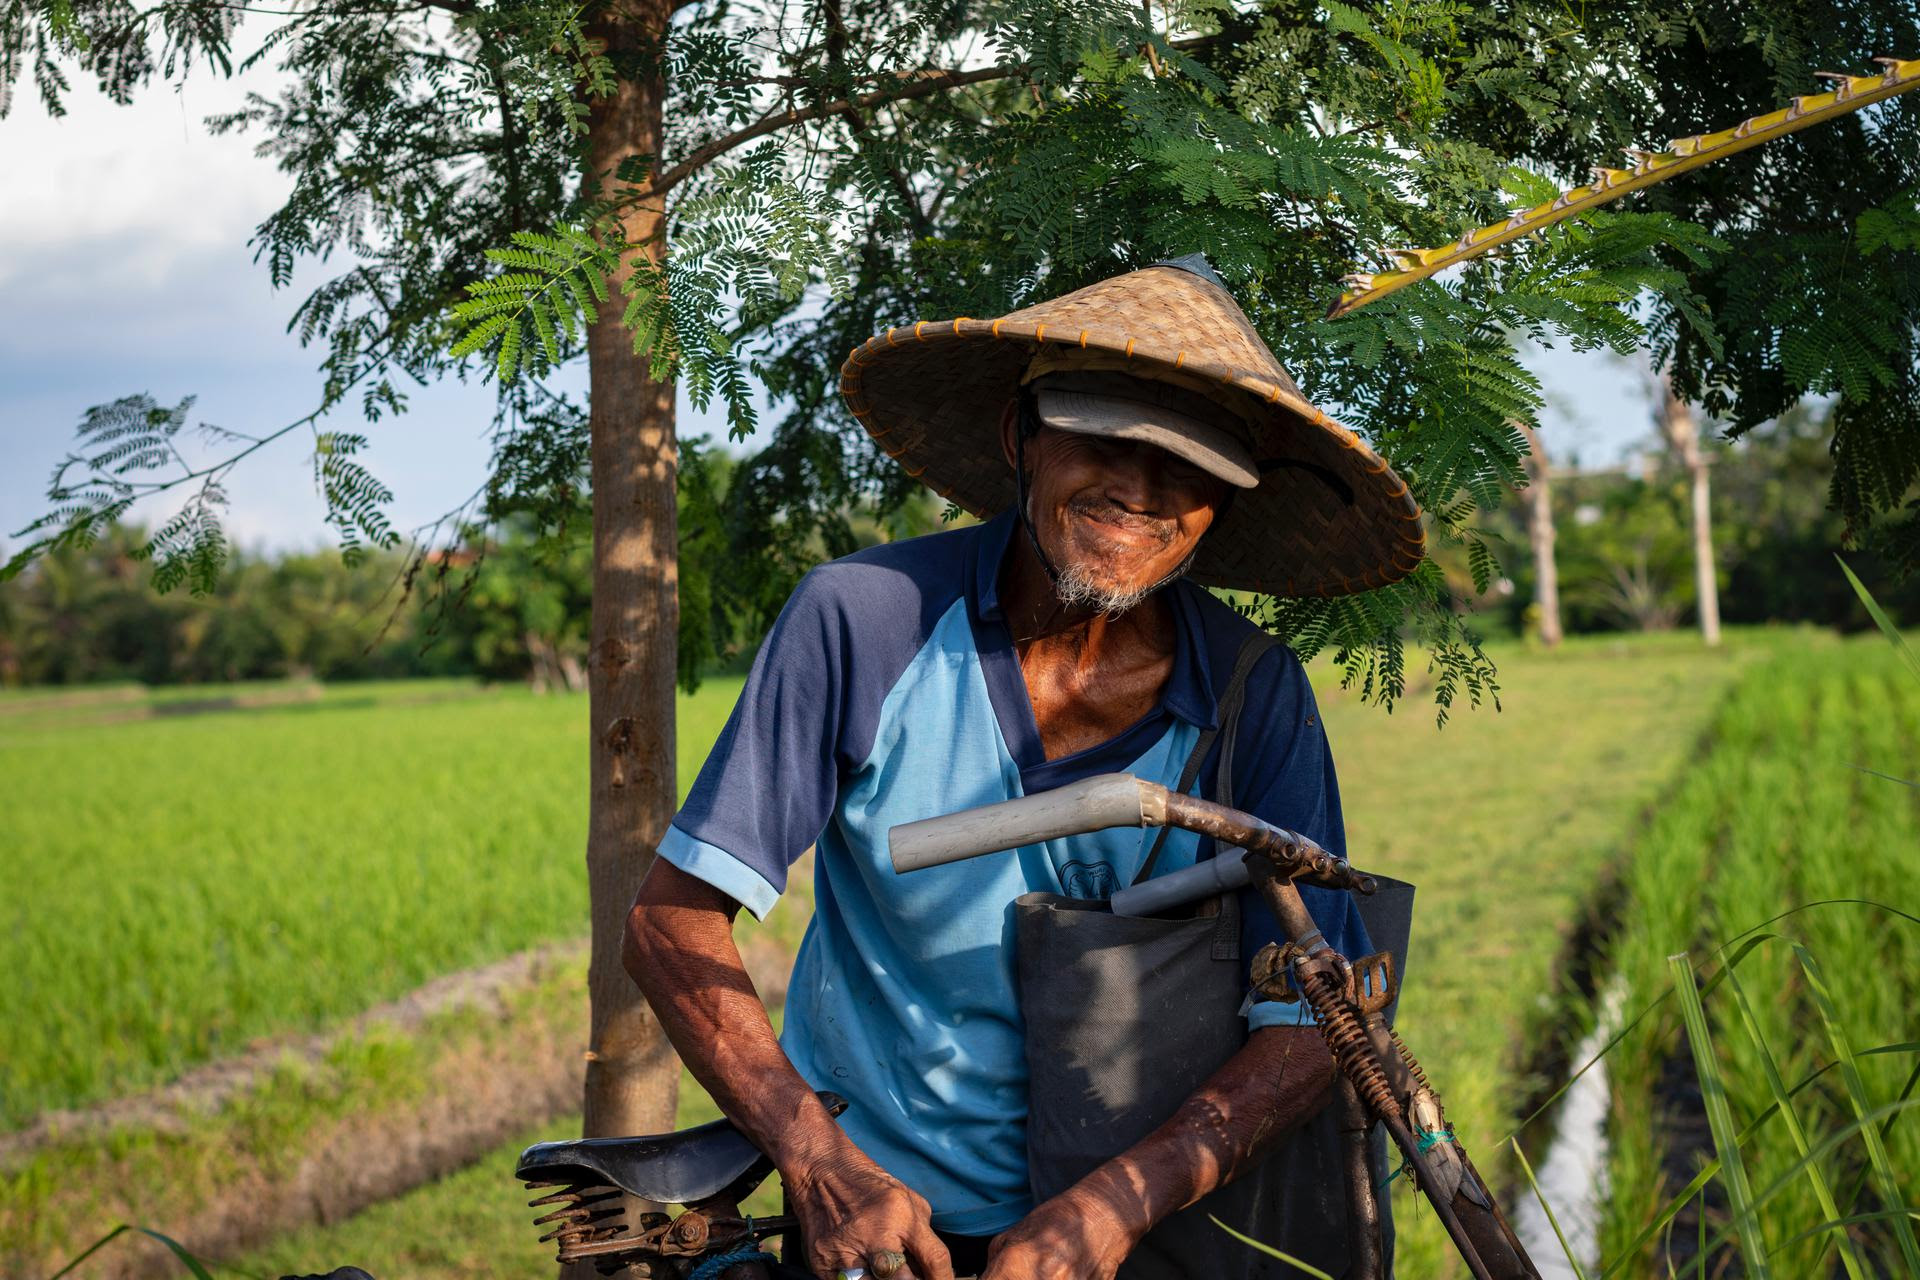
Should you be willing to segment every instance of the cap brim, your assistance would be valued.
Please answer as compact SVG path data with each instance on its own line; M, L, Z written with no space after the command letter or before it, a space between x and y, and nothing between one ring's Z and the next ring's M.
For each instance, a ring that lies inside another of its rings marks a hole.
M1224 429L1164 407L1127 398L1040 388L1035 392L1037 413L1044 425L1075 433L1147 443L1167 451L1238 489L1258 488L1260 475L1249 448Z

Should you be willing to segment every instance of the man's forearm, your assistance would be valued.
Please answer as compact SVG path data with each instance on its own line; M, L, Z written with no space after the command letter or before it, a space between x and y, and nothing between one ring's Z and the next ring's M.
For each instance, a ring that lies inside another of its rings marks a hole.
M774 1160L806 1239L809 1267L819 1276L870 1265L884 1253L904 1253L914 1274L929 1280L953 1280L947 1252L931 1228L928 1202L871 1161L845 1135L782 1050L732 939L731 923L737 907L726 895L663 860L656 860L629 914L624 961L686 1065L734 1124Z
M644 993L683 1062L729 1118L783 1169L808 1161L841 1137L838 1127L779 1046L764 1004L753 986L732 936L732 917L738 907L725 894L659 859L644 883L629 915L624 952L625 967Z
M1284 1135L1316 1114L1328 1098L1336 1070L1324 1042L1314 1027L1287 1027L1256 1030L1242 1049L1230 1059L1164 1123L1130 1149L1103 1164L1067 1192L1083 1211L1096 1211L1135 1242L1155 1224L1247 1171Z

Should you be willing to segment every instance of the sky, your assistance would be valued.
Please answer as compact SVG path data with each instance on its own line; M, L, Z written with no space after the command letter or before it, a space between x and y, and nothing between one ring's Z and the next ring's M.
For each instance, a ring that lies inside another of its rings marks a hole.
M303 348L285 325L306 289L337 265L309 264L287 290L275 291L248 244L254 226L281 202L288 182L247 135L211 137L199 122L240 104L242 87L198 74L182 87L154 86L123 108L80 82L62 119L49 119L29 85L22 85L10 113L0 124L0 319L0 546L44 510L49 472L72 447L75 427L88 407L140 392L168 405L195 394L192 419L259 435L305 415L318 403L320 351ZM492 397L485 385L450 380L410 390L410 411L371 426L367 464L396 493L390 519L402 531L431 521L463 501L485 478ZM1618 360L1560 350L1526 354L1549 388L1544 437L1555 461L1610 466L1639 452L1651 435L1646 394L1639 375ZM229 534L251 550L309 548L330 543L303 433L294 433L245 462L232 480ZM717 407L697 413L682 398L680 431L725 439ZM362 428L356 401L337 408L323 426L337 431ZM170 512L163 498L141 512L150 523Z

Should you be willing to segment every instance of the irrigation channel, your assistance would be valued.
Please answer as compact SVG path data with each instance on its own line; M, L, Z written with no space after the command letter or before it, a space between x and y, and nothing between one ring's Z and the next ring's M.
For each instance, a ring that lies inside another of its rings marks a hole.
M1513 1225L1545 1280L1576 1280L1595 1271L1600 1258L1600 1219L1607 1186L1609 1084L1605 1058L1596 1059L1616 1028L1623 990L1615 983L1598 1002L1600 1017L1568 1057L1569 1072L1579 1072L1552 1106L1521 1137L1547 1141L1543 1153L1531 1157L1539 1195L1523 1185L1514 1192ZM1553 1213L1551 1220L1540 1202L1543 1197Z

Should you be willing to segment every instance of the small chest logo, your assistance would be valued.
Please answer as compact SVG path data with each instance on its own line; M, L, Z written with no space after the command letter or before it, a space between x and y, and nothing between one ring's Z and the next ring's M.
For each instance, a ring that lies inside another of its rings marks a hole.
M1082 899L1103 899L1112 897L1119 887L1117 877L1112 867L1103 863L1090 863L1075 860L1067 862L1061 869L1061 879L1067 896Z

